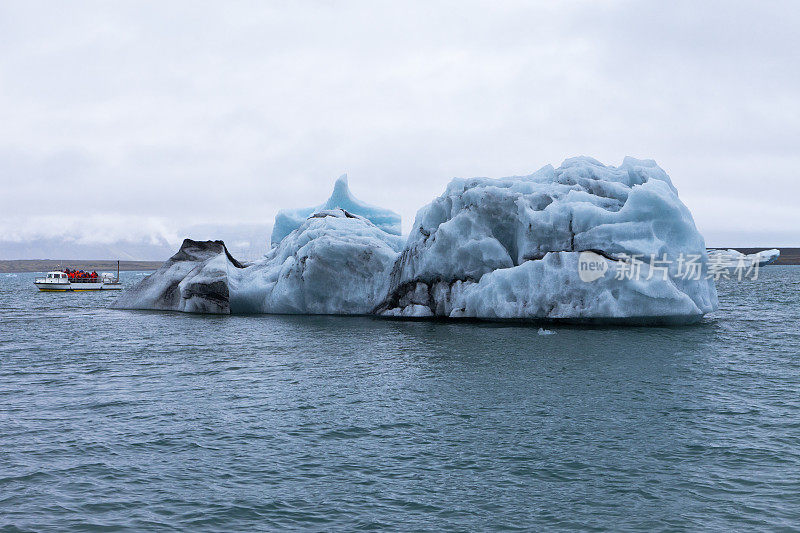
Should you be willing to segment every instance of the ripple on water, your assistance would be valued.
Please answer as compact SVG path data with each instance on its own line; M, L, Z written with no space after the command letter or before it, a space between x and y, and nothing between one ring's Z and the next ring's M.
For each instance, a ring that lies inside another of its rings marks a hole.
M38 530L161 529L246 530L261 529L576 530L787 530L800 528L800 349L799 311L800 267L769 267L757 282L719 284L721 310L698 325L679 328L582 328L549 326L556 335L539 335L539 327L385 321L363 318L274 316L218 317L108 310L109 294L47 295L33 291L31 274L4 275L0 296L0 527ZM140 274L123 273L127 283Z

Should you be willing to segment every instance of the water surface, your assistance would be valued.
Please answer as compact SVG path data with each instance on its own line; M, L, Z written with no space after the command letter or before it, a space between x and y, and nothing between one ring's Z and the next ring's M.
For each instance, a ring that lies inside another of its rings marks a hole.
M800 267L767 267L757 281L719 283L721 310L698 325L675 328L591 328L547 326L557 334L542 337L535 326L406 322L364 318L268 316L205 316L105 309L114 293L40 294L32 285L34 274L0 275L0 527L10 530L112 530L183 529L228 531L261 529L540 530L564 529L597 530L800 529ZM128 285L143 274L122 273Z

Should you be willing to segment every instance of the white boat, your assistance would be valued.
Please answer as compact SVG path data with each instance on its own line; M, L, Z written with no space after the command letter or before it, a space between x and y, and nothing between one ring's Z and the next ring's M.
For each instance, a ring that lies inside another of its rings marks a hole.
M65 272L57 271L47 272L46 278L36 278L34 283L40 291L49 292L80 291L111 290L121 290L122 286L117 275L116 278L113 273L107 272L103 273L95 278L70 279Z

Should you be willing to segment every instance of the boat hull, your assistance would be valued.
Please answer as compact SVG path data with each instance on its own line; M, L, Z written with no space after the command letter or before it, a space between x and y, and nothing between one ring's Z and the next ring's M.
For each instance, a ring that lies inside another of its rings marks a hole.
M118 283L101 283L103 282L93 283L89 282L85 283L57 283L35 282L36 287L43 292L76 292L106 290L122 290L122 284Z

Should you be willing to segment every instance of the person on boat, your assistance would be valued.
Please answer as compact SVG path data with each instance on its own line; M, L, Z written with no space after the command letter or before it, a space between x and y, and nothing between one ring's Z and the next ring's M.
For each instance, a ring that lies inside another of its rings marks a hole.
M98 276L96 272L97 271L92 271L91 275L90 276L92 280L96 280Z

